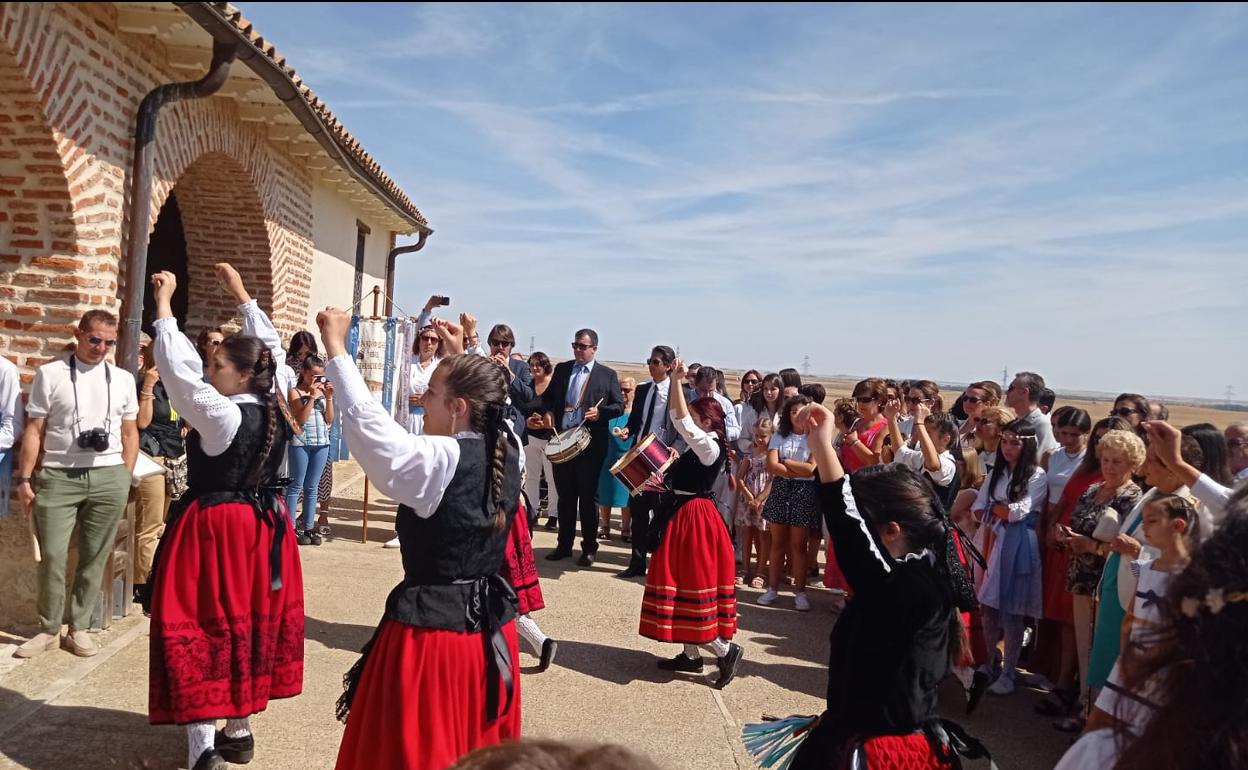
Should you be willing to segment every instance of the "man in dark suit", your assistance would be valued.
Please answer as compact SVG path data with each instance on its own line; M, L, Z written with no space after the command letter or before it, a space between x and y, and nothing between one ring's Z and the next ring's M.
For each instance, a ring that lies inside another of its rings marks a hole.
M548 425L561 432L584 423L590 432L591 442L576 458L553 466L555 482L559 497L558 504L559 531L557 548L545 558L554 561L571 556L578 516L581 524L583 553L577 563L581 566L592 566L597 549L598 514L595 500L599 478L608 449L609 421L623 414L624 407L617 372L594 361L599 338L592 328L577 331L572 344L574 360L561 362L556 366L549 384L542 397Z
M634 445L651 432L670 448L675 444L678 434L673 426L668 407L669 375L676 353L668 346L661 345L653 348L647 363L652 380L641 384L637 388L627 428ZM632 550L629 566L617 576L623 578L645 576L647 567L647 544L652 515L659 502L659 493L643 492L630 499Z
M525 417L541 405L533 386L533 378L526 361L522 358L517 360L511 356L515 343L515 335L511 328L504 324L497 324L491 328L487 336L488 356L498 364L507 367L509 374L508 394L511 402L507 416L522 443L527 443Z

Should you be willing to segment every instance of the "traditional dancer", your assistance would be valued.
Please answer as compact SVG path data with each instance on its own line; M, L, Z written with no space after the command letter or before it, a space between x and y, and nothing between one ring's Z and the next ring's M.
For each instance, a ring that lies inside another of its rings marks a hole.
M272 395L279 353L251 335L232 335L210 352L205 383L201 359L192 342L179 331L169 303L177 284L173 273L161 272L152 277L157 307L154 344L155 359L172 406L195 427L186 439L189 489L174 505L157 554L152 578L149 717L152 724L185 724L189 741L188 768L206 770L250 762L255 750L248 717L265 709L270 698L294 697L302 691L304 627L303 580L295 539L276 476L285 451L288 430ZM216 271L226 289L249 300L236 271L223 264ZM215 720L226 718L225 732L216 732Z
M650 483L657 487L664 483L671 488L659 510L667 507L667 522L660 518L651 531L660 538L649 568L641 611L639 634L659 641L683 643L683 652L658 664L662 670L701 673L704 664L697 645L707 645L718 659L719 676L714 686L720 690L735 677L744 650L730 641L736 630L735 559L730 533L711 498L711 490L727 458L723 408L714 397L699 398L687 407L682 384L689 370L679 357L673 365L668 399L672 422L689 447L668 470L665 479L654 477Z
M833 414L820 404L810 404L797 416L798 429L808 431L812 456L818 467L820 504L840 566L854 592L831 633L827 709L800 748L791 768L795 770L823 770L842 767L949 768L956 762L949 732L979 748L956 727L936 717L937 688L962 645L964 636L957 609L975 606L974 589L958 561L948 519L927 481L906 466L878 465L859 469L850 482L833 447Z
M545 608L540 582L533 555L527 505L527 501L521 503L521 507L516 516L508 538L505 559L501 566L501 576L510 583L518 598L518 614L516 618L516 627L520 636L528 642L540 659L537 673L547 670L554 661L558 645L556 641L546 636L530 613Z
M520 688L517 668L516 594L499 573L520 498L520 445L505 420L507 385L503 369L485 357L459 354L446 357L433 372L424 396L423 436L408 434L375 400L344 347L350 319L343 311L329 308L318 315L330 376L337 385L343 428L353 452L372 483L400 504L397 520L405 577L387 598L384 617L360 660L346 676L346 691L338 703L338 717L347 721L336 769L442 770L476 747L519 737L521 728Z

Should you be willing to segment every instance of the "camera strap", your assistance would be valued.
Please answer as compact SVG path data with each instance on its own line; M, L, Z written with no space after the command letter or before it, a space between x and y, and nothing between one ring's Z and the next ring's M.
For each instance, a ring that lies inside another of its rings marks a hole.
M77 368L76 364L77 358L76 353L71 353L69 360L70 376L74 397L74 419L76 429L81 433L81 421L79 409L79 401L77 389ZM104 426L105 431L111 435L111 371L106 361L103 362L106 385L106 412Z

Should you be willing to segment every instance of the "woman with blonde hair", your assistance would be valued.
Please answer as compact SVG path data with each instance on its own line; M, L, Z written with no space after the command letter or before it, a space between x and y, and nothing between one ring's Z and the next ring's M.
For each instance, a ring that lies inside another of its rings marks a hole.
M1080 678L1091 702L1095 696L1092 690L1100 688L1091 681L1090 671L1093 625L1094 599L1110 550L1110 544L1117 536L1119 523L1126 519L1143 494L1132 478L1146 460L1146 449L1142 441L1133 431L1111 430L1100 439L1096 452L1104 481L1090 486L1073 508L1069 527L1060 526L1057 538L1070 552L1066 587L1073 595L1074 622L1076 641L1076 657L1079 664ZM1125 612L1115 618L1098 615L1096 620L1120 626ZM1072 732L1082 728L1082 722L1076 719L1064 726Z

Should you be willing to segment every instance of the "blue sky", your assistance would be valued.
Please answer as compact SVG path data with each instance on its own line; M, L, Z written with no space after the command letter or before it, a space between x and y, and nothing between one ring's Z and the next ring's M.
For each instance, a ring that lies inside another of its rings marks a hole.
M242 3L243 9L425 212L436 231L419 257L401 257L396 300L413 313L436 290L488 323L509 322L526 352L531 334L539 349L567 358L573 329L596 327L603 359L642 361L652 344L668 343L702 362L773 370L809 359L813 372L923 377L954 382L1000 376L1002 369L1040 371L1053 387L1220 397L1228 384L1248 394L1248 6L1084 6L478 5Z

